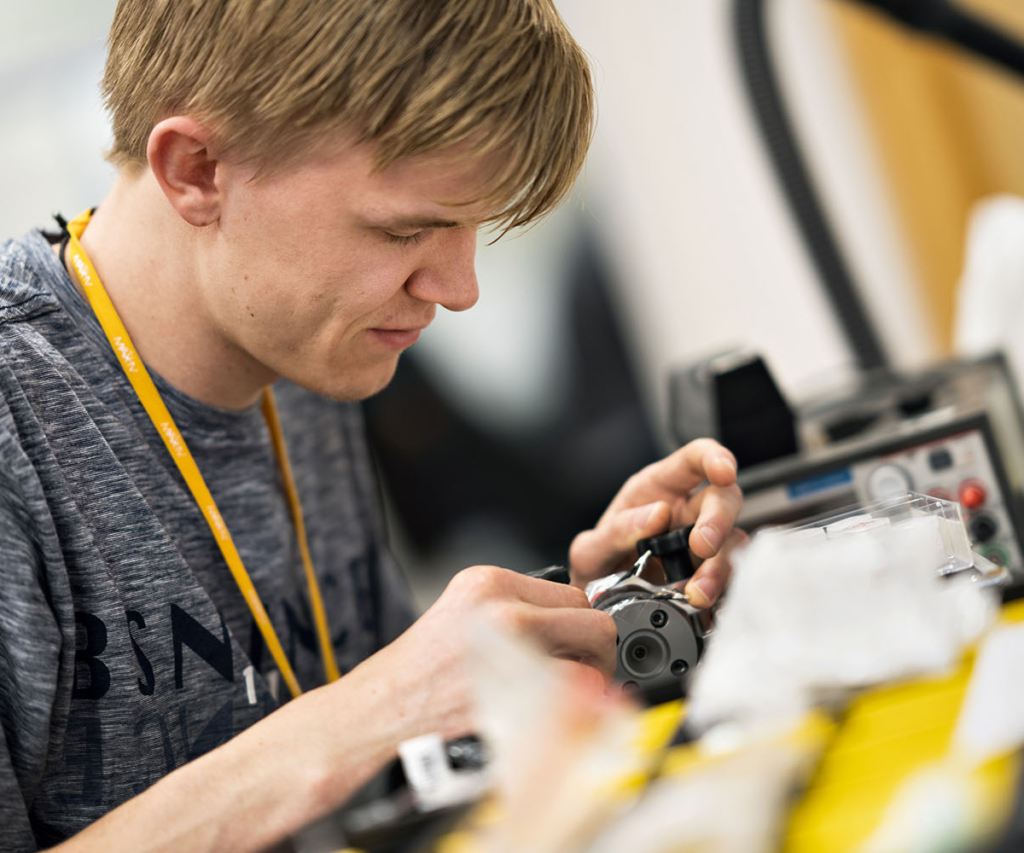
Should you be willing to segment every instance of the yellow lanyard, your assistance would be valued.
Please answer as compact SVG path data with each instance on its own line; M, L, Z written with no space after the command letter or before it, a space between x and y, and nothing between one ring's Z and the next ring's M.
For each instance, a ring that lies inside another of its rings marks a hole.
M95 269L80 243L80 238L91 218L91 211L86 211L67 224L70 263L126 375L166 446L208 523L217 543L277 666L292 695L297 697L302 691L270 620L209 490L183 438L137 352ZM309 590L309 595L327 681L332 682L340 677L333 651L322 599L309 552L300 502L288 458L275 400L269 387L263 393L262 410L268 424L295 526Z

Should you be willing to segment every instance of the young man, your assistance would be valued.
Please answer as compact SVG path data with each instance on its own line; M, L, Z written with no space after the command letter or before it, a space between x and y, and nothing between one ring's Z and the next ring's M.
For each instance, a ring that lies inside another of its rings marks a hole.
M564 198L583 162L592 124L592 87L585 59L548 0L121 0L113 23L104 89L114 125L116 182L97 210L74 219L59 239L33 232L0 251L0 842L0 849L129 849L256 850L276 843L343 802L410 737L434 730L453 737L474 729L465 661L471 619L490 618L529 638L571 667L606 678L614 668L615 630L611 618L590 609L581 591L488 566L465 569L416 623L383 535L356 402L386 385L399 358L441 307L464 311L478 298L472 260L478 226L515 227L535 220ZM708 604L721 592L739 499L732 456L711 441L694 443L631 478L593 529L577 536L569 555L577 585L620 567L638 538L696 520L691 548L706 560L688 592Z

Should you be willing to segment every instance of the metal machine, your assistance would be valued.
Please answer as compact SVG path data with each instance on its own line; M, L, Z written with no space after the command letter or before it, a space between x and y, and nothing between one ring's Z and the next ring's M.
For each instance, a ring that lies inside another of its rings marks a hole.
M1024 593L1024 418L1015 384L1004 359L998 355L976 360L955 361L918 374L906 376L800 408L798 418L803 452L746 468L739 474L746 501L738 525L751 531L767 524L781 524L856 503L871 503L911 491L960 502L973 545L986 558L1011 570L1012 581L1006 596L1016 597Z

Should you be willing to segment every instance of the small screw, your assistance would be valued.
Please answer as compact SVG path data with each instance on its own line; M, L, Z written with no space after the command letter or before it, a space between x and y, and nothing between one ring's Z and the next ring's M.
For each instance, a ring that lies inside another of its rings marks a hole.
M647 648L641 645L638 645L633 648L632 652L632 656L637 660L641 660L645 659L647 655Z
M689 667L688 663L684 660L680 659L675 659L671 665L671 671L673 675L680 676L686 673Z
M652 625L656 628L661 628L667 623L668 619L666 612L660 609L652 612L650 619Z

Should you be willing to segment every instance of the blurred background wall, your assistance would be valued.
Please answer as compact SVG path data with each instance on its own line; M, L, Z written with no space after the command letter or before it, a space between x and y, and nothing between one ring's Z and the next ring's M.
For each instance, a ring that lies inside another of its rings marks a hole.
M18 235L33 227L50 226L55 210L71 216L102 198L113 172L101 157L110 139L98 92L107 30L116 4L114 0L90 0L86 3L74 3L63 0L0 0L0 104L3 110L0 137L0 187L4 203L0 207L0 240Z
M599 125L589 163L572 200L543 224L492 246L483 234L479 249L480 304L467 316L443 315L404 360L394 385L369 403L368 414L389 495L397 543L425 603L452 572L472 562L497 563L527 569L562 559L573 532L592 522L626 474L670 448L664 394L670 369L735 345L762 352L787 392L796 398L852 377L855 364L783 200L741 87L728 0L558 0L559 9L592 59L599 96ZM769 5L769 32L795 128L867 310L896 367L925 365L949 351L967 212L976 199L995 191L1024 192L1024 87L979 63L913 37L843 0L775 0ZM115 3L0 0L0 98L3 104L1 234L10 237L101 200L112 172L100 156L109 138L97 94L105 34ZM1013 0L969 0L992 18L1024 34L1024 4Z
M957 283L963 264L967 219L972 206L981 198L1004 191L1024 196L1024 84L960 53L951 47L907 35L883 20L851 4L834 3L829 10L854 80L858 106L864 113L897 214L929 321L943 349L951 347ZM1019 39L1024 38L1024 3L1014 0L960 0L964 8L978 13Z

